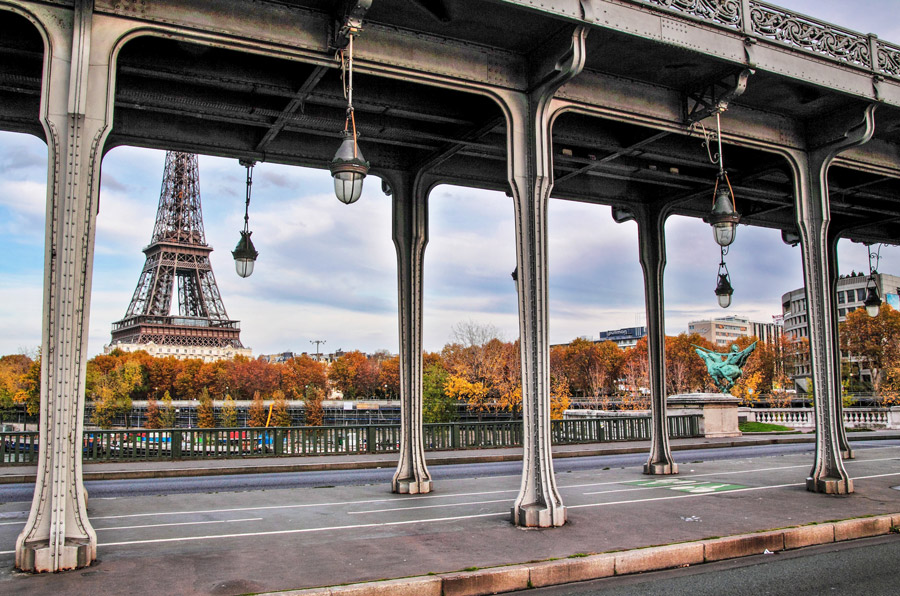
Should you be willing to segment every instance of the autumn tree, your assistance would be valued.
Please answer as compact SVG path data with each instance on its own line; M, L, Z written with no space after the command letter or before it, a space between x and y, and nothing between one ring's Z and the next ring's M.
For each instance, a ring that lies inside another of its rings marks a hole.
M32 364L31 358L24 354L0 356L0 421L11 411L15 404L17 394L25 392L25 378Z
M160 417L160 422L163 428L175 428L176 424L176 414L171 395L169 391L165 391L163 398L163 405Z
M282 367L281 376L281 390L293 400L304 400L307 387L312 386L319 387L323 389L327 387L326 365L306 355L292 358L280 366Z
M895 368L900 360L900 314L888 304L883 304L877 317L870 317L864 308L860 308L848 313L844 323L840 325L841 349L849 353L851 360L856 360L861 367L870 371L874 392L879 393L887 371Z
M216 425L213 400L208 391L205 387L201 389L198 399L197 414L197 423L199 428L214 428Z
M154 397L150 397L148 401L146 416L144 427L150 429L158 429L162 427L160 415L161 415L158 401Z
M691 334L682 333L677 336L666 336L665 341L666 375L666 390L669 395L674 395L694 392L704 390L711 390L714 386L707 370L705 362L695 351L695 345L715 351L717 347L697 333Z
M386 399L393 397L398 400L401 391L400 382L400 365L399 356L394 356L383 359L380 364L378 384L383 392Z
M231 396L230 394L226 394L221 414L222 416L222 427L231 428L237 427L238 424L237 419L237 409L235 400Z
M649 362L647 336L638 340L634 346L625 350L622 367L622 378L625 390L622 396L621 405L623 409L633 409L640 410L649 408Z
M292 425L292 418L288 408L288 404L284 392L277 390L273 394L273 404L271 425L278 427L288 427Z
M518 342L504 342L495 337L486 341L483 345L448 344L442 352L449 375L445 388L446 393L455 400L464 401L471 409L479 412L504 410L513 411L521 408L522 395L521 382L521 366Z
M563 346L556 346L551 349L551 374L567 380L572 393L593 401L597 398L604 406L608 405L609 397L615 390L615 385L620 373L624 355L621 349L613 342L608 341L599 343L583 338L578 338Z
M41 375L41 356L39 352L37 356L30 364L25 374L21 377L20 382L19 389L14 396L14 402L24 404L28 415L37 415L40 411Z
M323 388L316 385L310 385L306 387L305 398L305 425L310 426L322 426L324 422L324 412L323 403L325 396L325 392Z
M90 396L93 402L94 410L92 421L102 428L110 428L117 416L124 415L127 427L130 413L132 409L132 393L143 383L143 371L139 361L132 359L119 359L111 369L104 366L99 368L100 372L93 381Z
M345 399L363 398L374 395L377 391L378 385L378 372L375 366L362 352L354 351L343 354L333 362L329 371L329 379L335 388L343 394Z
M267 420L267 412L261 395L258 391L253 394L252 402L249 408L248 415L248 426L253 427L265 427Z

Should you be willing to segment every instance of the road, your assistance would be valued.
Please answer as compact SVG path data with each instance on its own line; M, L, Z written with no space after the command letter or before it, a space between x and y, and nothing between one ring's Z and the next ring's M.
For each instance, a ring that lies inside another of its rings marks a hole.
M845 463L858 493L847 499L807 493L804 482L812 461L809 444L676 452L682 472L676 477L649 477L641 474L642 455L556 459L559 491L569 511L565 528L525 531L509 524L509 511L520 484L520 463L435 466L436 492L425 495L394 495L387 482L394 468L378 470L91 482L88 513L98 538L98 563L79 572L30 576L12 572L15 540L26 520L31 493L9 485L0 488L0 595L182 594L225 595L282 590L447 572L473 567L486 567L688 541L843 518L900 513L900 446L897 441L854 442L858 458Z
M388 485L395 470L391 468L331 471L234 475L149 479L136 479L86 482L86 487L92 499L148 495L188 494L212 492L239 492L243 491L376 485ZM677 451L672 454L681 467L697 461L710 462L813 453L814 444L788 444ZM432 466L428 467L436 483L469 478L484 478L521 475L521 462L509 462ZM554 460L554 469L558 475L579 472L601 471L605 469L639 467L647 460L644 453L591 457L559 458ZM0 503L32 500L33 487L29 484L0 485ZM854 449L862 450L890 446L900 446L900 441L853 441Z
M705 596L819 596L829 594L844 596L896 596L900 591L900 572L896 563L900 560L900 535L890 535L767 555L761 555L679 569L599 580L549 588L534 589L511 593L532 596L667 596L678 595Z

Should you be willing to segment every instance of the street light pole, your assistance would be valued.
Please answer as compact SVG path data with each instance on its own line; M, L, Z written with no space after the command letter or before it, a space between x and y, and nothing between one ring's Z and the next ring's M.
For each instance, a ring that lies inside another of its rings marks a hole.
M316 360L319 361L321 360L321 355L319 351L319 345L322 344L326 343L326 340L310 340L310 343L316 345Z

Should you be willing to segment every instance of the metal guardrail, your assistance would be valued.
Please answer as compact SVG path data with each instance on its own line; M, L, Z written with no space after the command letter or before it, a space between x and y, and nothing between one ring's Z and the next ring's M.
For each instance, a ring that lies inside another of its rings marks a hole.
M84 430L82 442L83 462L93 462L282 456L329 455L371 453L390 453L399 451L400 429L399 425L366 425L362 426L243 428L221 428L98 430ZM425 424L423 433L426 451L516 447L523 445L523 423L519 421ZM551 441L556 445L636 440L648 440L650 436L650 417L625 418L602 418L551 421ZM0 465L19 465L36 464L38 457L38 433L33 431L0 433ZM695 415L668 416L669 432L671 438L687 438L700 436L700 415Z

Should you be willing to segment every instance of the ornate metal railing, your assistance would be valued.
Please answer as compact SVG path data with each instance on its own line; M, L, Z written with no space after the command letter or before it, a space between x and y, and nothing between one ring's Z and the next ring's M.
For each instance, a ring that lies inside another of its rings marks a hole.
M900 78L900 46L879 40L876 36L857 32L767 3L754 0L631 0L638 3L653 5L685 16L738 30L750 36L755 36L841 62L870 70L881 75Z
M83 462L282 456L330 455L398 452L401 428L397 425L366 425L362 426L184 429L84 430L82 444ZM522 446L523 425L520 421L424 424L424 439L426 451L515 447ZM633 440L647 440L650 436L650 417L568 420L553 421L550 426L553 443L558 445ZM0 465L32 464L37 462L37 432L0 432ZM668 417L670 437L675 438L699 437L700 415L681 415Z

